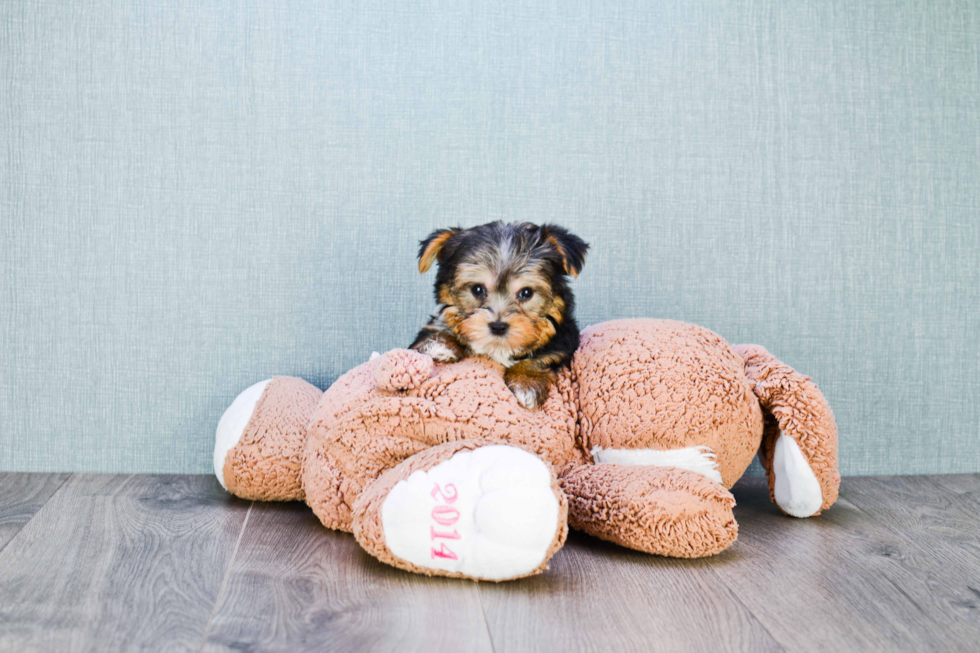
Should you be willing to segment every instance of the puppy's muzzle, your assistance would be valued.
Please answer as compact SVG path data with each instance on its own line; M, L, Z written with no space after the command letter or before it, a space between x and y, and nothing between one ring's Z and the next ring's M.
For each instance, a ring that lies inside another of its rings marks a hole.
M508 323L500 321L489 322L488 327L491 333L496 336L502 336L506 334L509 328Z

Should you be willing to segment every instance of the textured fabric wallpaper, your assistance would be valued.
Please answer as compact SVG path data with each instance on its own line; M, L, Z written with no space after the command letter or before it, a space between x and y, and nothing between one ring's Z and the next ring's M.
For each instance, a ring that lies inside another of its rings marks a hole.
M407 345L432 306L429 277L416 273L415 244L434 227L504 220L559 221L593 244L593 252L576 284L582 324L634 315L673 318L706 325L734 343L757 342L816 380L837 412L844 474L980 472L980 6L970 2L799 1L339 2L87 0L67 3L4 0L0 13L0 470L208 472L217 419L239 390L273 374L299 375L323 387L377 350Z

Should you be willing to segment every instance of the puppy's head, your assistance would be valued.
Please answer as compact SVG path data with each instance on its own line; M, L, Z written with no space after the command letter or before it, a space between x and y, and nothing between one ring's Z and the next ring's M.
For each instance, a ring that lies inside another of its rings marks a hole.
M476 353L486 355L509 367L513 359L543 346L554 336L559 325L573 313L574 299L567 285L567 275L577 276L582 267L588 246L584 241L560 227L553 225L538 226L528 223L509 224L495 222L464 230L456 228L437 230L420 243L418 268L423 274L437 261L439 266L435 284L435 297L442 306L441 316L447 327Z

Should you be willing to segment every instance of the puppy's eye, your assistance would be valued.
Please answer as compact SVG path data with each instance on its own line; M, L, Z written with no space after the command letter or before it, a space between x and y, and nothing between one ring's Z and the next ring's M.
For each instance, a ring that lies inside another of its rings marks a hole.
M486 297L486 289L484 285L481 284L477 284L472 287L472 292L475 297L479 299L482 299Z
M521 289L518 293L518 298L523 301L529 300L534 294L534 291L530 288L526 287Z

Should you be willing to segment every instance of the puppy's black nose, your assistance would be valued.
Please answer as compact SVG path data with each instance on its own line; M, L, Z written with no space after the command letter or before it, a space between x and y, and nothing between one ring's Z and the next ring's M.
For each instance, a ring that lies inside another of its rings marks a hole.
M493 335L500 336L504 335L509 329L509 325L505 322L499 321L495 321L488 324L490 331Z

